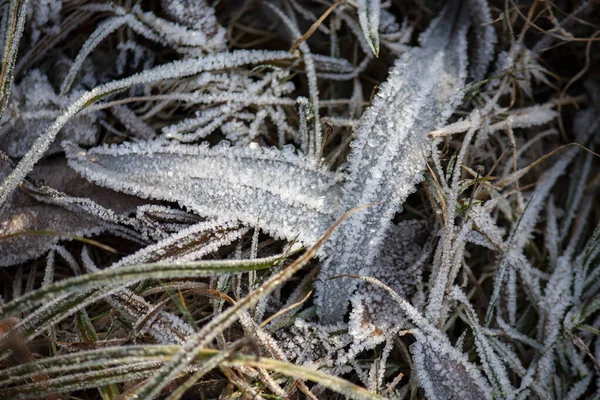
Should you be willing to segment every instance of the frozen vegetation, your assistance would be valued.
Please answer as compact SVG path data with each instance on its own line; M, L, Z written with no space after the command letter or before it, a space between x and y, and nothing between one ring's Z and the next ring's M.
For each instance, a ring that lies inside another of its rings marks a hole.
M12 0L0 3L0 40L4 43L0 86L0 398L167 399L253 398L302 399L600 399L600 223L598 142L600 137L600 9L596 1L527 2L468 0L423 2L407 0L155 1Z

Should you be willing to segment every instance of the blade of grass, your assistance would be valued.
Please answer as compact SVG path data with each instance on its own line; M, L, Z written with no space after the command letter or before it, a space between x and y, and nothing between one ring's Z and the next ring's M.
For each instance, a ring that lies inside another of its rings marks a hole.
M60 296L111 286L135 283L147 279L170 279L189 278L245 272L270 268L283 260L282 254L269 257L250 260L206 260L182 264L172 263L159 263L140 264L119 268L107 269L60 281L26 294L0 308L0 319L4 319L10 316L30 311L45 302L53 300Z
M23 381L23 385L0 390L0 395L3 399L10 395L15 399L31 397L36 394L46 394L50 391L67 392L77 385L81 388L93 388L103 384L124 382L131 379L133 374L138 378L151 375L152 368L168 362L182 350L182 346L168 345L130 345L85 351L55 357L13 367L0 372L0 384L5 386ZM202 348L190 362L200 363L204 366L213 359L218 361L209 363L232 367L249 367L262 368L291 378L313 381L331 390L357 400L381 400L385 398L341 378L332 376L320 371L282 361L259 357L232 353L222 357L229 352ZM44 383L29 383L28 378L44 373L52 377ZM89 369L98 369L90 373Z
M6 39L4 49L4 53L2 61L2 67L0 73L0 122L7 106L11 92L12 82L14 78L14 69L20 41L24 27L28 0L12 0L10 5L9 16L6 29Z

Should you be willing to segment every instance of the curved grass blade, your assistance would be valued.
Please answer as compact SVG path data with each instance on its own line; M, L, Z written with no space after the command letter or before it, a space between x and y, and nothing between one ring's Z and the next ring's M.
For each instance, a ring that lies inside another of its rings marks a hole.
M40 305L58 297L100 288L109 287L126 284L132 284L147 279L168 279L191 278L246 272L270 268L283 260L283 254L270 257L248 260L211 260L182 263L164 263L160 262L147 264L143 264L107 269L60 281L26 294L0 308L0 319L30 311Z

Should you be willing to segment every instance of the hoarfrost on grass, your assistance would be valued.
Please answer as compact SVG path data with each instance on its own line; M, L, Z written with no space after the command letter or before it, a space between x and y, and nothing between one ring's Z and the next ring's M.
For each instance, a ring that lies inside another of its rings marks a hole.
M14 0L1 5L4 44L2 105L7 105L0 128L3 215L0 225L0 264L9 266L12 291L2 293L0 350L8 357L10 335L20 335L27 346L35 338L50 338L50 352L83 354L81 360L55 354L9 369L26 375L0 374L1 393L44 395L46 381L31 367L42 366L58 393L99 386L101 394L127 395L117 383L152 377L141 386L141 397L156 397L179 373L192 374L169 398L177 397L217 365L227 365L231 382L248 393L286 397L293 389L312 399L326 396L325 386L357 398L504 398L583 398L597 389L598 314L600 228L594 229L597 158L598 88L591 80L577 86L595 52L558 97L549 94L562 84L541 44L571 37L569 46L594 46L594 41L579 43L593 24L572 25L586 14L584 5L560 21L561 3L539 8L540 21L555 25L538 44L530 47L531 25L516 33L524 9L507 9L501 16L483 0L450 1L419 36L418 46L410 47L412 31L422 29L421 19L388 1L256 3L236 11L219 2L172 0L131 6ZM330 375L331 386L308 385L296 377L289 386L262 367L231 364L232 357L258 346L272 362L293 363ZM342 214L358 207L364 207L345 220L319 250L313 248L296 260L298 248L323 245L323 236ZM222 351L199 367L193 358L215 345ZM368 388L347 390L336 376L344 375ZM398 57L383 85L376 70ZM91 26L84 39L70 41L83 25ZM80 351L82 346L108 346L101 352ZM556 150L567 139L587 147L586 152L572 144ZM404 203L424 179L418 198ZM122 254L110 255L104 238ZM23 58L15 61L22 35ZM180 345L158 348L148 342ZM160 362L143 359L161 353ZM286 281L303 266L297 280ZM144 344L118 348L127 341Z

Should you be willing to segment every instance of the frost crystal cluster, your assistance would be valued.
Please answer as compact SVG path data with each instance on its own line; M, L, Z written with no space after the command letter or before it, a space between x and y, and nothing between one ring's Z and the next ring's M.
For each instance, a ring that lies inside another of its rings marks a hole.
M331 0L233 1L177 0L96 2L81 0L9 0L0 5L0 38L4 46L0 77L0 253L0 398L51 398L154 399L206 398L507 399L579 399L600 397L600 226L598 220L600 85L590 66L600 62L596 27L600 24L596 2L521 3L510 5L492 0L453 0L428 4L405 0Z

